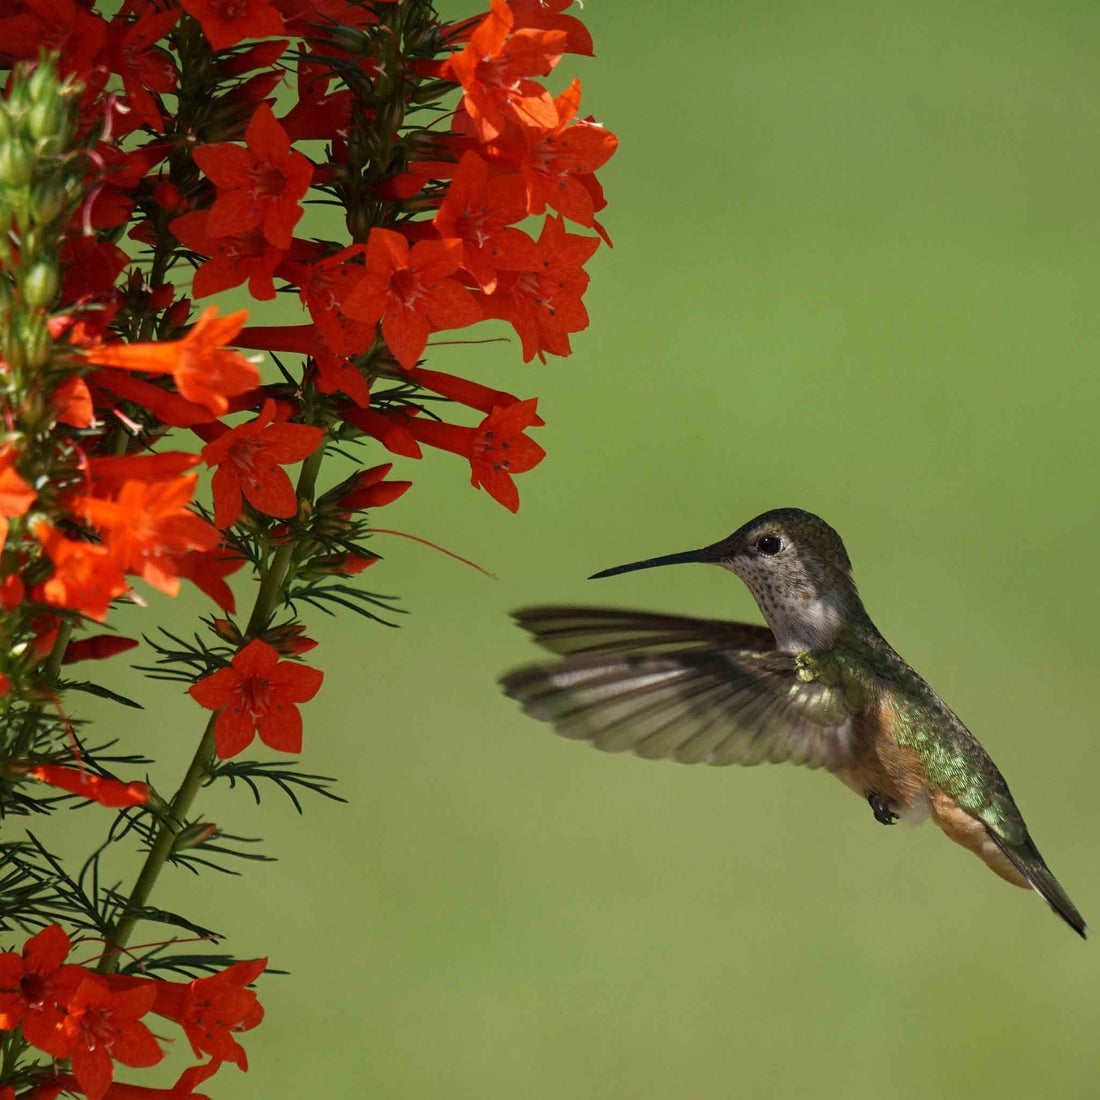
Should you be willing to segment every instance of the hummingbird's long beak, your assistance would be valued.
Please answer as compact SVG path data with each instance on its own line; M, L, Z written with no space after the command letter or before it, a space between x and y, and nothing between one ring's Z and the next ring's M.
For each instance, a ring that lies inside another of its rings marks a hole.
M695 562L710 562L714 561L713 552L713 546L704 548L666 555L643 560L603 570L592 575L587 579L599 579L632 571L661 566Z

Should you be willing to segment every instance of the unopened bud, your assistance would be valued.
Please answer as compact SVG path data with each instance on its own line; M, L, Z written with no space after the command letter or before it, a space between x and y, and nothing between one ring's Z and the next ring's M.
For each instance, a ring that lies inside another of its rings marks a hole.
M46 262L38 262L32 266L23 283L23 296L27 305L35 309L44 309L53 305L60 286L60 277L57 269L53 264Z
M31 181L33 169L33 159L30 147L23 141L14 139L0 145L0 182L11 187L24 187Z
M213 837L217 832L216 824L208 822L197 822L185 826L176 836L172 845L172 852L177 853L198 847Z

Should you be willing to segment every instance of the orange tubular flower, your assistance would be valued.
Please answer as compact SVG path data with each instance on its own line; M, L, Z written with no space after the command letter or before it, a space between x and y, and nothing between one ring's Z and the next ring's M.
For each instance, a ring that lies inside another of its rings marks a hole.
M531 271L538 267L541 258L536 244L525 232L511 226L528 214L528 200L523 180L517 175L490 178L488 165L477 153L467 152L461 161L434 220L436 230L442 238L458 238L463 241L464 255L462 265L477 281L483 290L490 292L496 288L498 270Z
M152 1033L140 1020L152 1007L156 994L152 984L127 990L112 991L107 981L97 975L87 974L65 1001L66 1013L58 1027L40 1048L57 1058L70 1059L77 1082L89 1100L103 1100L112 1081L115 1061L133 1067L143 1067L155 1064L163 1058L163 1053Z
M138 781L127 783L91 774L80 770L59 765L36 765L25 773L30 777L96 802L107 807L117 808L144 804L149 801L151 791L146 783Z
M471 464L471 484L485 488L493 498L514 513L519 509L519 495L511 476L532 469L545 457L545 450L523 433L525 429L541 422L536 413L537 397L502 408L495 408L476 429L441 423L420 418L408 421L408 430L421 442L466 457Z
M207 258L196 271L192 281L192 292L195 298L202 298L240 285L247 280L249 293L258 300L272 300L276 294L273 279L275 270L283 260L284 252L269 243L258 226L246 232L216 237L209 232L210 210L191 211L174 219L169 226L170 230L186 247Z
M74 609L98 621L104 621L111 600L123 594L129 587L124 578L122 568L110 550L103 546L68 539L47 523L34 524L34 532L54 566L53 575L32 590L34 597L53 606Z
M314 167L304 155L292 149L286 132L276 119L268 103L261 103L253 115L245 134L246 148L230 143L201 146L194 151L194 160L219 190L205 230L214 237L237 234L260 227L266 240L275 248L288 249L291 245L293 228L304 212L299 201L310 188Z
M126 571L143 577L148 583L170 595L175 595L179 588L175 555L188 550L210 551L221 541L218 531L205 520L187 510L198 478L193 474L170 481L157 482L127 481L114 499L83 498L81 507L86 518L103 533L108 549Z
M88 361L104 366L159 374L171 373L181 395L187 400L204 406L218 416L228 409L228 398L255 388L259 382L259 370L238 352L224 348L242 328L247 317L246 310L218 318L216 307L209 307L185 336L177 341L104 345L87 352Z
M588 315L581 298L588 285L589 277L582 267L598 246L599 239L566 232L563 218L548 217L538 243L543 259L536 272L509 273L502 277L496 291L482 300L486 316L508 320L521 338L524 362L530 361L536 354L545 362L544 352L564 356L571 353L568 333L580 331L589 325Z
M268 398L255 420L226 431L204 447L201 455L209 467L217 467L213 480L215 523L221 530L231 526L240 515L243 505L242 496L259 511L280 518L290 518L297 510L297 498L289 476L279 467L304 460L320 446L324 437L323 429L313 426L275 422L276 403Z
M468 290L450 276L460 267L463 256L462 243L456 240L418 242L411 249L403 236L390 230L373 228L369 236L366 255L366 273L345 300L344 311L348 316L370 324L381 320L382 335L396 359L405 368L414 367L432 331L464 327L481 319L481 311Z
M228 668L223 668L192 685L188 692L203 708L220 711L214 728L217 756L224 759L243 751L252 741L257 731L266 745L279 751L296 753L300 751L302 740L302 720L296 704L309 701L319 690L323 677L323 672L292 661L280 661L276 649L257 638L236 655Z
M0 447L0 549L6 540L8 529L8 519L24 515L38 495L14 468L15 452L9 443Z
M248 1067L246 1051L231 1035L253 1029L262 1021L264 1013L255 993L245 987L262 974L267 964L267 958L239 962L218 973L186 983L156 981L156 998L151 1010L156 1014L178 1023L183 1029L196 1055L211 1054L215 1059L232 1062L245 1072Z
M548 75L560 59L566 47L567 32L530 27L514 30L514 14L505 0L492 0L491 11L474 31L467 46L444 63L443 74L461 84L464 92L463 105L473 121L482 142L492 141L503 131L510 119L525 127L552 128L558 121L551 95L540 85L527 77Z

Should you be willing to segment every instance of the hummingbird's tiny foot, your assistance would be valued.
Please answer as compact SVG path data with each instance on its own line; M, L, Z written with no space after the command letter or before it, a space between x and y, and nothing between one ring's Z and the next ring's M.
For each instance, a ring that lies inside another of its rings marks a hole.
M873 811L876 821L884 825L891 825L899 821L899 815L893 811L891 800L871 790L867 795L867 799Z

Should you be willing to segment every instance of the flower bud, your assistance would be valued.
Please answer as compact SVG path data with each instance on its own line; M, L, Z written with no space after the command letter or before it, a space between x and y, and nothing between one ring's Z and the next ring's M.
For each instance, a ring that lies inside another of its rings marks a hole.
M45 309L52 306L56 298L60 284L60 277L56 266L48 262L42 261L34 264L23 281L23 296L27 305L35 309Z
M24 141L14 139L0 145L0 183L13 187L23 187L30 183L33 170L33 157L30 148Z
M199 847L217 834L217 825L209 822L195 822L184 827L176 836L172 845L172 852L176 853Z

